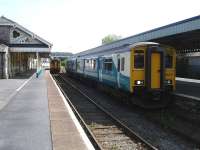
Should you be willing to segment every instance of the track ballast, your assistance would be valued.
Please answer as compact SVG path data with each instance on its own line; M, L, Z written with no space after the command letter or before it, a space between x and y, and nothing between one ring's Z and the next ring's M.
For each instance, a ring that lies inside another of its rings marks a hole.
M132 149L156 149L156 148L134 132L134 131L130 129L111 114L101 106L94 101L89 97L82 91L76 87L73 83L68 80L67 80L60 75L54 75L53 77L61 89L76 115L84 128L85 128L86 132L90 138L94 145L96 149L127 149L125 150Z

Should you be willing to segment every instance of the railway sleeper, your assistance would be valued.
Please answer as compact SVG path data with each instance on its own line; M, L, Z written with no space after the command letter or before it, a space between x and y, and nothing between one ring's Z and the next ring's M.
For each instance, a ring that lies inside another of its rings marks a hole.
M117 142L121 141L119 142L127 141L132 141L129 137L125 136L123 135L125 134L109 134L109 136L101 136L95 135L97 140L100 142L106 142L104 141L109 142L111 143L112 141L112 143Z
M101 131L103 130L98 130L95 128L93 128L92 131L96 134L104 136L110 134L122 134L124 133L120 130L114 130L116 131L111 130Z

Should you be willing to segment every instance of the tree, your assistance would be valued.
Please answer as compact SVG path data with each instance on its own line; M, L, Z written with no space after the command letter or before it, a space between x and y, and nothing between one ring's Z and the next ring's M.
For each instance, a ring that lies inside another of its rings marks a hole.
M106 36L102 39L102 45L110 43L115 41L121 39L121 36L118 36L114 34L110 34Z
M61 61L61 66L65 67L66 66L67 58L63 59Z

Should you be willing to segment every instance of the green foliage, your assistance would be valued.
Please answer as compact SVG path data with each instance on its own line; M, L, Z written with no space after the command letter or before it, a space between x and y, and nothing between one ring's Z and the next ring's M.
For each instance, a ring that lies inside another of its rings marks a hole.
M96 123L92 122L90 126L91 128L95 128L96 127Z
M64 66L66 65L67 59L63 59L65 60L61 60L61 66L65 67Z
M111 150L117 150L118 148L118 147L115 143L113 146L112 144Z
M106 36L102 39L102 45L110 43L115 41L121 39L121 36L118 36L114 34L110 34Z

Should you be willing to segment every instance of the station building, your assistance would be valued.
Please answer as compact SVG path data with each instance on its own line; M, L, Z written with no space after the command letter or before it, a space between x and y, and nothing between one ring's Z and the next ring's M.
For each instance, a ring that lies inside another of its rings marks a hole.
M34 69L40 69L41 67L41 59L44 58L49 58L49 55L51 51L52 45L52 44L35 34L17 23L3 16L1 17L0 18L0 78L11 78L18 74Z

